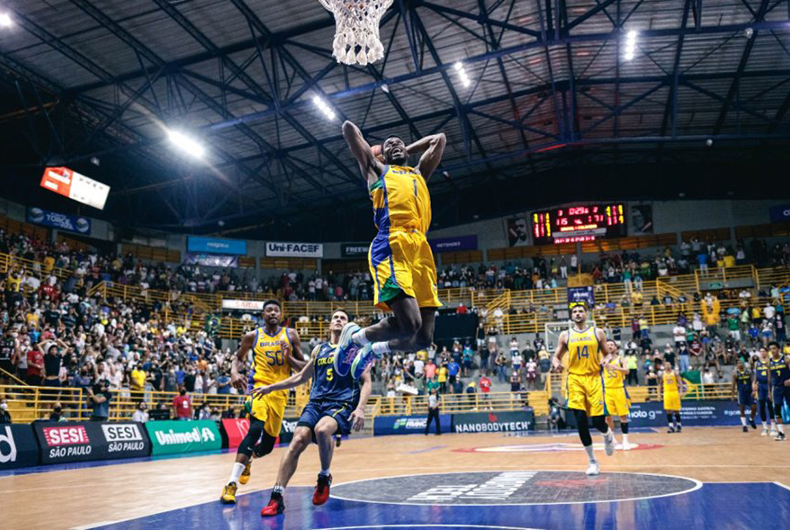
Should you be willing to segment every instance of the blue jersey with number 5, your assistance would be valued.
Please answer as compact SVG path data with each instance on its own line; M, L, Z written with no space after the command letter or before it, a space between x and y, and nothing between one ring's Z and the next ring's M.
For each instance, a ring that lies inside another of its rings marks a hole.
M310 394L310 401L327 401L349 403L355 404L359 397L359 387L350 373L340 377L334 370L334 357L336 353L336 346L326 342L319 345L315 360L313 384Z

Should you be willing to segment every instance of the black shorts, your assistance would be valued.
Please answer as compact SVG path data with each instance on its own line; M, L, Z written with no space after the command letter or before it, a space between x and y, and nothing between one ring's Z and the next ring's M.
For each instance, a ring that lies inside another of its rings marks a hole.
M349 434L351 429L350 416L353 410L353 405L349 403L330 401L310 401L305 407L300 418L297 423L297 427L302 426L308 427L312 432L312 440L316 443L315 432L315 427L321 419L326 416L332 417L337 421L338 429L334 434Z

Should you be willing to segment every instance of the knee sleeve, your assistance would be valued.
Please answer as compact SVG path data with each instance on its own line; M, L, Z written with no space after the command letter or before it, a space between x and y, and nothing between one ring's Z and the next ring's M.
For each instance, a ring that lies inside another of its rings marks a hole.
M265 432L263 432L261 441L253 447L253 451L256 458L260 458L272 452L276 441L276 438L272 436Z
M241 453L250 457L253 452L253 448L260 438L264 431L264 422L253 417L250 417L250 427L248 432L239 446L237 453Z
M588 418L585 411L576 409L572 409L575 417L580 438L582 442L583 446L587 447L592 445L592 440L589 429L588 422Z
M606 433L609 428L605 420L605 416L595 416L591 418L594 426L598 431L602 433Z
M629 430L629 423L627 422L621 422L621 429L623 434L628 434Z

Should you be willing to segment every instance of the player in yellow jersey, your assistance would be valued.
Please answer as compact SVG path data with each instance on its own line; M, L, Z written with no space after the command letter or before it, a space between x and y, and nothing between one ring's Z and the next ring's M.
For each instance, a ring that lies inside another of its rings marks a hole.
M608 339L606 343L607 347L607 355L604 360L604 386L605 402L608 415L605 420L614 433L614 417L619 416L621 429L623 434L622 444L618 444L615 440L616 447L625 450L629 450L635 447L628 443L630 399L624 385L624 379L630 370L619 356L618 346L614 340Z
M562 370L562 358L567 351L569 354L567 384L568 407L573 410L580 438L588 456L589 466L586 472L589 476L600 474L599 464L595 457L587 417L591 417L593 425L604 435L605 452L610 457L614 452L614 434L605 421L606 412L602 379L602 354L606 349L606 338L604 332L593 325L587 325L587 310L585 301L571 307L571 327L560 334L556 351L553 357L553 364L556 369Z
M254 388L282 381L289 377L292 369L301 370L305 364L298 333L294 330L281 326L282 316L281 303L275 299L264 302L263 311L264 326L244 335L232 363L232 384L246 392L251 392ZM249 430L239 446L229 481L222 491L221 502L234 505L238 482L245 485L249 479L253 453L257 459L271 452L281 429L287 398L287 391L277 391L255 400L248 396L245 406L250 418ZM252 350L252 361L250 365L247 380L240 372L238 363L247 363L250 350Z
M671 362L664 362L665 369L662 375L663 387L663 401L668 423L668 433L682 432L682 426L680 417L682 385L680 375ZM675 423L673 424L672 417L674 413Z
M377 157L357 126L347 120L343 125L343 135L366 180L374 211L374 220L378 233L370 246L369 255L370 271L375 283L374 302L377 308L395 314L364 330L353 322L346 325L342 333L335 361L336 372L341 376L351 372L356 380L371 361L390 351L415 352L432 344L436 308L441 306L437 295L435 263L426 235L431 223L431 202L426 182L439 165L446 142L444 134L430 135L408 146L397 136L389 136L380 147L382 160ZM423 154L415 167L408 166L409 156L417 153Z

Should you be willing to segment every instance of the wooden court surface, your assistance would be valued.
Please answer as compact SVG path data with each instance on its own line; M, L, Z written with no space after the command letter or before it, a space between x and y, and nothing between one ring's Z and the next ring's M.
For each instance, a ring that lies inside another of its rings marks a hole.
M114 465L0 477L0 497L3 506L0 529L83 527L129 519L217 500L230 472L235 453L164 459ZM473 452L472 448L511 446L546 446L550 444L580 444L576 435L534 435L523 437L500 434L431 434L349 439L336 449L332 468L335 484L368 478L440 472L534 470L582 471L587 467L584 451L530 452ZM713 428L691 428L680 434L632 433L630 443L658 445L663 447L616 452L612 458L597 450L602 472L613 471L676 475L708 482L780 482L790 486L790 442L776 442L754 430L744 434L739 427ZM268 489L273 485L280 459L286 450L283 446L253 465L250 483L239 488L239 494ZM313 485L319 466L317 448L312 445L302 456L291 486Z

